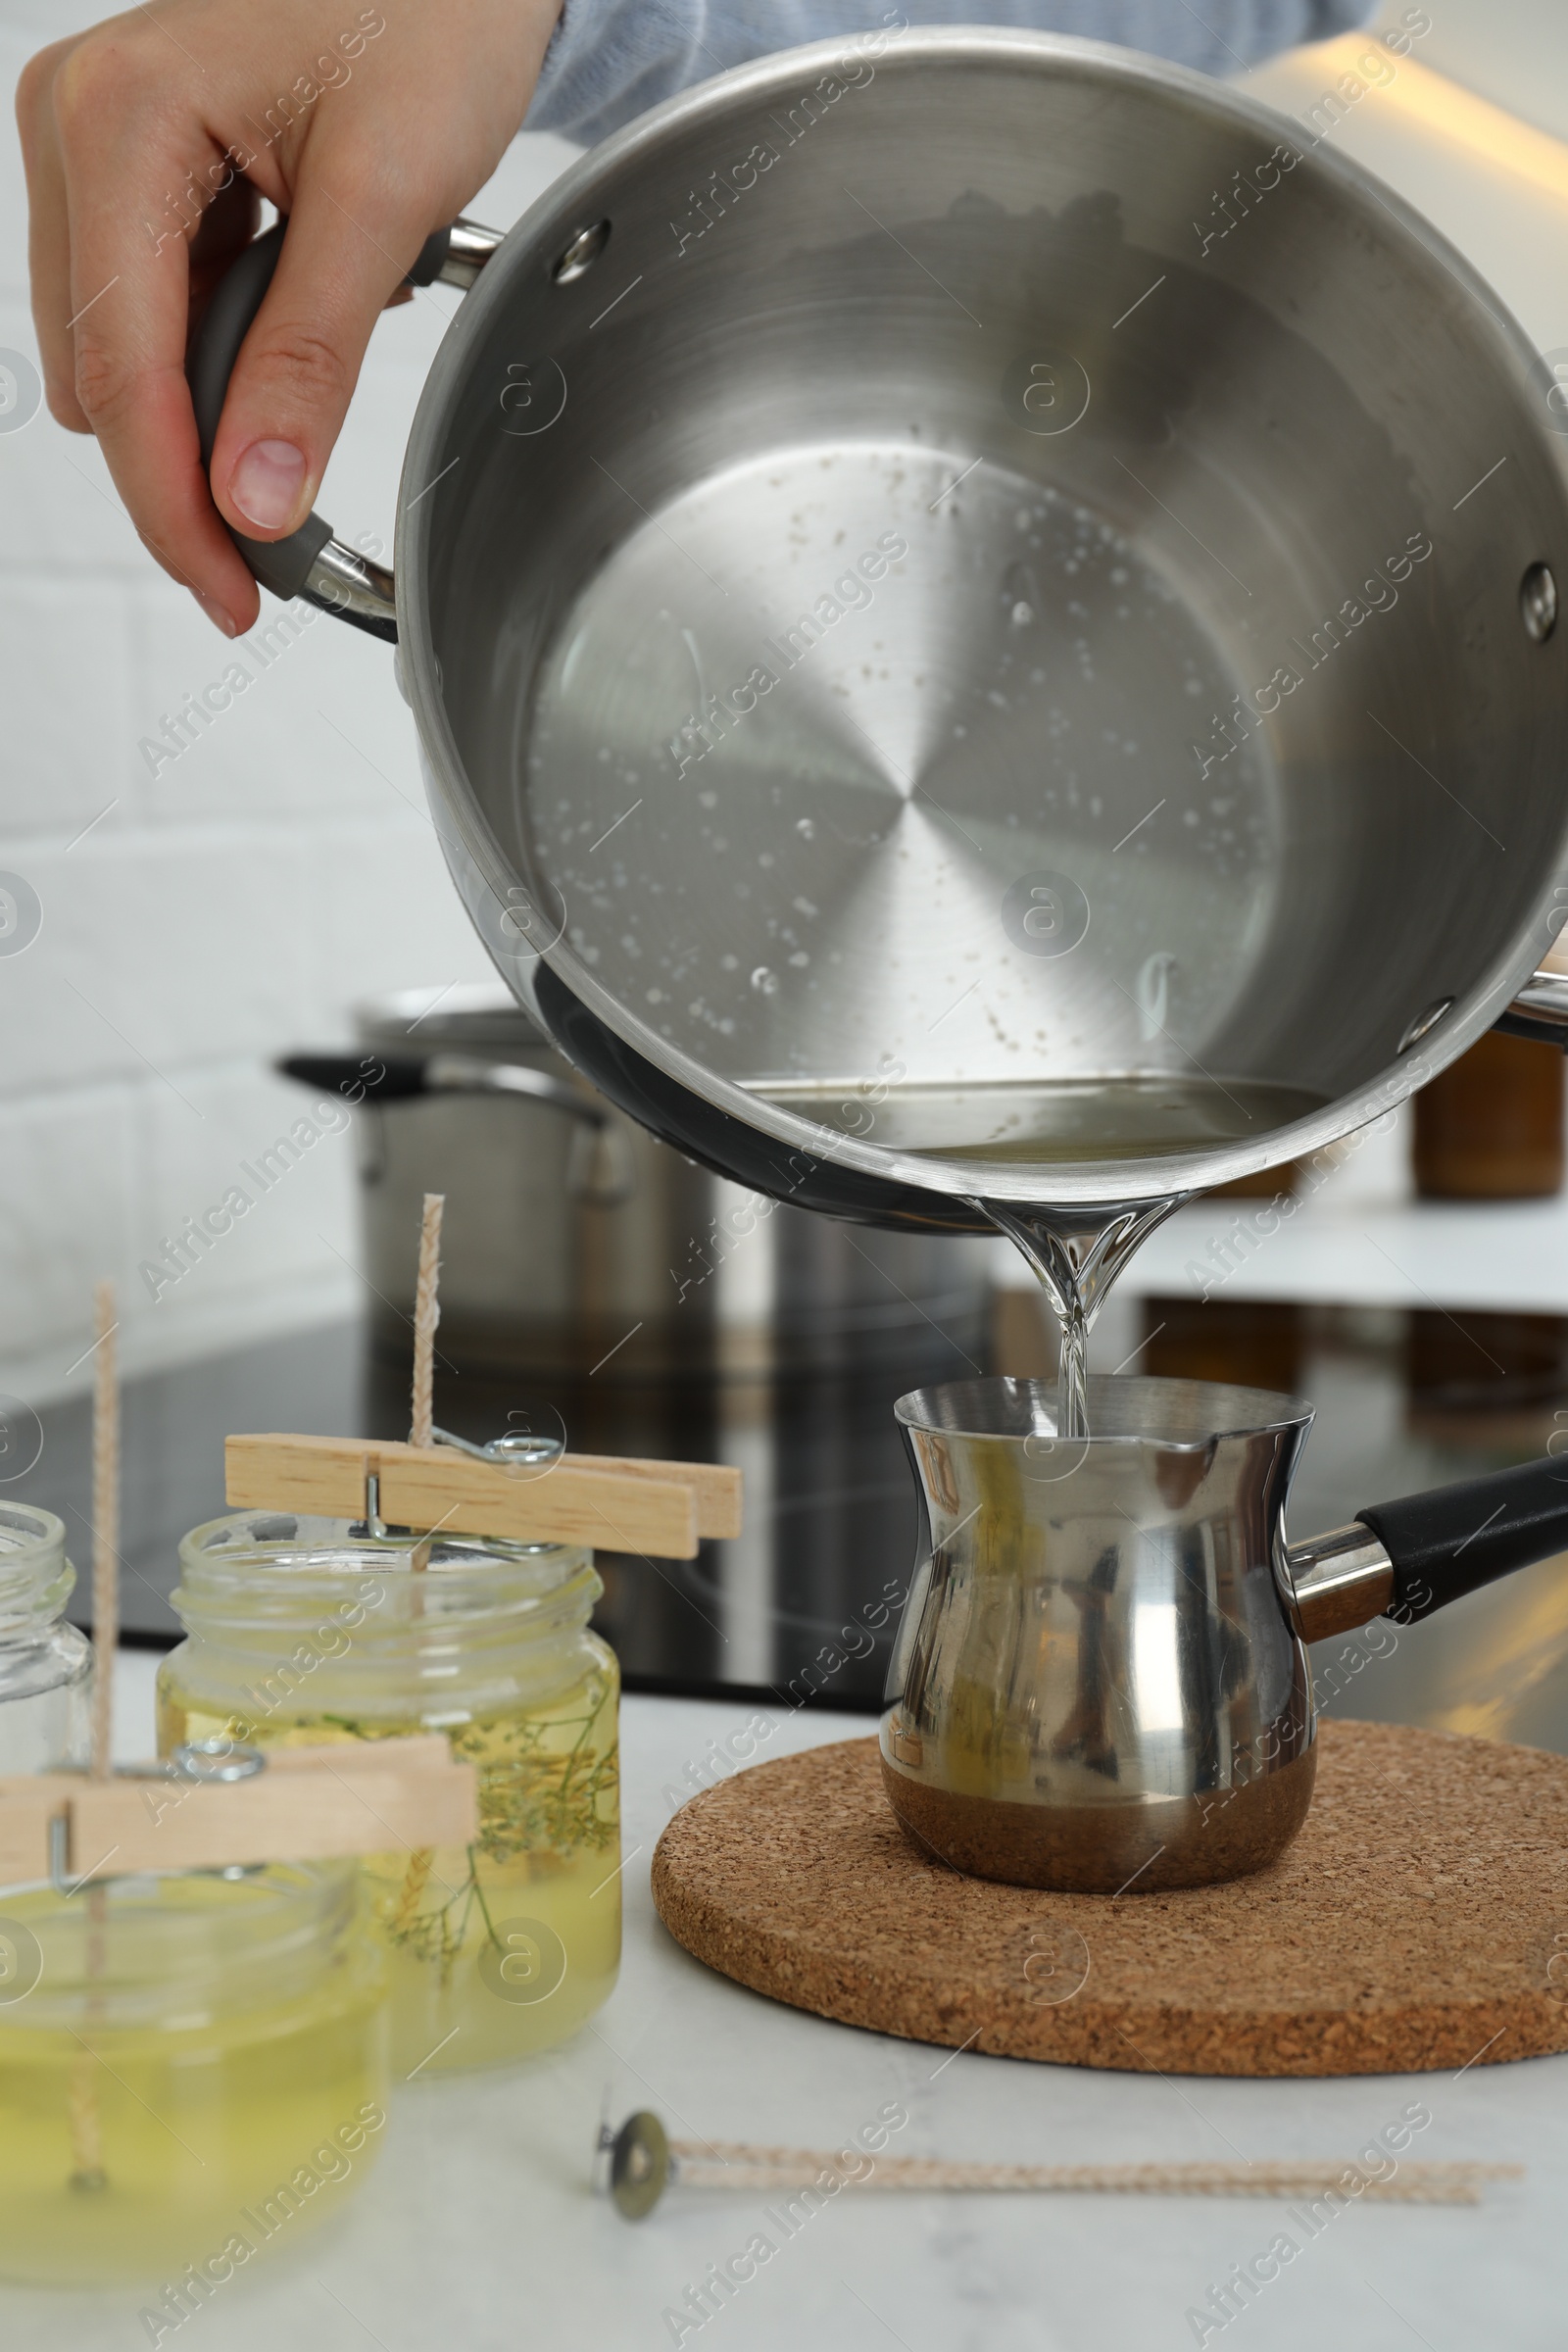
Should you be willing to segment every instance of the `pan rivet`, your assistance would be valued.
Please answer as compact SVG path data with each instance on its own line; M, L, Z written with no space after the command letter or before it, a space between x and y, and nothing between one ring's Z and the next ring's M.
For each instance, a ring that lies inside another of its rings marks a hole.
M1558 616L1558 594L1553 574L1545 563L1536 563L1525 571L1520 588L1521 611L1527 631L1535 642L1544 643L1552 635Z
M603 220L579 231L566 246L556 263L551 272L554 283L566 284L582 277L606 248L611 232L610 220Z
M1455 1001L1450 995L1435 1001L1408 1023L1400 1039L1397 1051L1400 1055L1408 1052L1434 1029L1451 1007Z

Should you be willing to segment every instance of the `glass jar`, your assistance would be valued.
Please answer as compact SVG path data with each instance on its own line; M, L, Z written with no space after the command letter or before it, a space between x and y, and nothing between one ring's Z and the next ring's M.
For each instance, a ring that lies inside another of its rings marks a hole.
M365 1863L374 1920L391 1961L394 2064L404 2076L506 2064L561 2042L609 1997L619 1960L618 1671L613 1654L587 1627L602 1587L584 1548L456 1536L364 1535L340 1521L250 1511L209 1522L183 1539L174 1606L190 1636L159 1671L160 1748L225 1735L267 1746L447 1732L454 1754L479 1767L481 1835L470 1848L390 1851Z
M1413 1097L1412 1167L1418 1198L1484 1200L1555 1198L1564 1182L1565 1057L1523 1039L1490 1031Z
M172 2329L272 2240L289 2245L337 2209L378 2152L388 2085L386 1970L368 1929L355 1866L335 1863L109 1880L68 1896L49 1886L0 1893L0 2277L45 2283L172 2282L163 2315Z
M86 1763L89 1748L93 1652L85 1636L62 1619L76 1577L65 1553L65 1528L58 1516L28 1504L0 1502L0 1776L37 1773Z

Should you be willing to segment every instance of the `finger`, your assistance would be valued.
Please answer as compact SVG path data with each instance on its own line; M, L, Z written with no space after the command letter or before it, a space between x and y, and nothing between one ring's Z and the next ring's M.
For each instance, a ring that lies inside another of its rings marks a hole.
M242 531L265 540L294 531L307 516L348 406L373 325L416 259L432 223L405 188L390 196L341 154L318 160L307 153L297 187L274 281L241 349L212 457L212 492L221 512Z
M91 428L75 398L74 378L74 340L68 323L69 308L60 298L70 283L70 240L66 175L53 111L53 85L58 69L75 42L59 41L30 60L18 84L16 110L28 197L28 264L33 315L49 411L68 429L85 433Z
M55 293L43 283L36 299L59 309L73 335L74 398L99 441L117 486L143 543L230 634L250 626L260 607L255 584L211 506L183 369L188 293L188 246L179 217L166 215L166 194L194 166L205 172L221 151L188 117L172 115L166 106L129 103L124 84L134 77L135 58L101 35L66 61L54 84L54 109L65 166L70 246L70 280Z

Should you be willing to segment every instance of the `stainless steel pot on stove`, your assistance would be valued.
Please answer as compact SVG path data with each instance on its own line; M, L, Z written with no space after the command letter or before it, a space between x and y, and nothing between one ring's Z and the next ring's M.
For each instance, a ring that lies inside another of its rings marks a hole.
M728 1183L662 1145L595 1093L499 984L403 992L359 1008L355 1054L290 1055L284 1072L322 1091L344 1090L357 1106L364 1253L375 1339L384 1351L407 1354L421 1200L427 1190L447 1195L441 1288L440 1353L466 1372L533 1372L621 1384L671 1375L832 1375L934 1361L953 1371L983 1354L989 1295L987 1244L961 1236L855 1230Z
M585 157L499 242L464 223L429 246L416 273L472 285L425 385L404 465L394 581L312 525L281 549L247 548L263 577L396 640L443 846L471 916L517 1000L604 1094L667 1142L752 1190L864 1221L957 1230L1046 1202L1083 1224L1305 1154L1396 1103L1506 1011L1562 1035L1568 984L1531 978L1568 909L1568 630L1555 625L1568 553L1568 467L1548 371L1473 269L1413 211L1350 161L1232 90L1123 51L1017 31L885 31L751 64L662 106ZM275 259L275 230L232 274L194 364L209 447L231 359Z
M1090 1380L1090 1440L1058 1439L1054 1393L1020 1380L941 1385L903 1396L896 1410L924 1504L925 1532L890 1672L881 1737L884 1788L902 1824L949 1864L976 1876L1065 1890L1129 1893L1235 1878L1276 1861L1306 1817L1316 1767L1313 1692L1304 1644L1390 1616L1404 1625L1568 1544L1568 1476L1549 1458L1363 1510L1348 1528L1289 1544L1285 1535L1286 1496L1313 1416L1309 1403L1268 1392L1190 1381L1108 1377Z

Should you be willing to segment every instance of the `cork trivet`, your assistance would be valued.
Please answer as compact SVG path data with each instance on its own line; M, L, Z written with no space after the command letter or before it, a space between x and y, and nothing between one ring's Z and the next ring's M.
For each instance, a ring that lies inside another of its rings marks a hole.
M1303 1831L1277 1865L1247 1879L1200 1888L1108 1896L1058 1894L962 1877L916 1846L899 1828L882 1793L876 1740L859 1739L748 1769L691 1800L667 1825L653 1861L653 1895L665 1926L694 1956L755 1990L833 2019L937 2045L1106 2069L1227 2076L1326 2076L1459 2069L1568 2049L1568 1759L1527 1748L1405 1727L1324 1722L1315 1797Z

